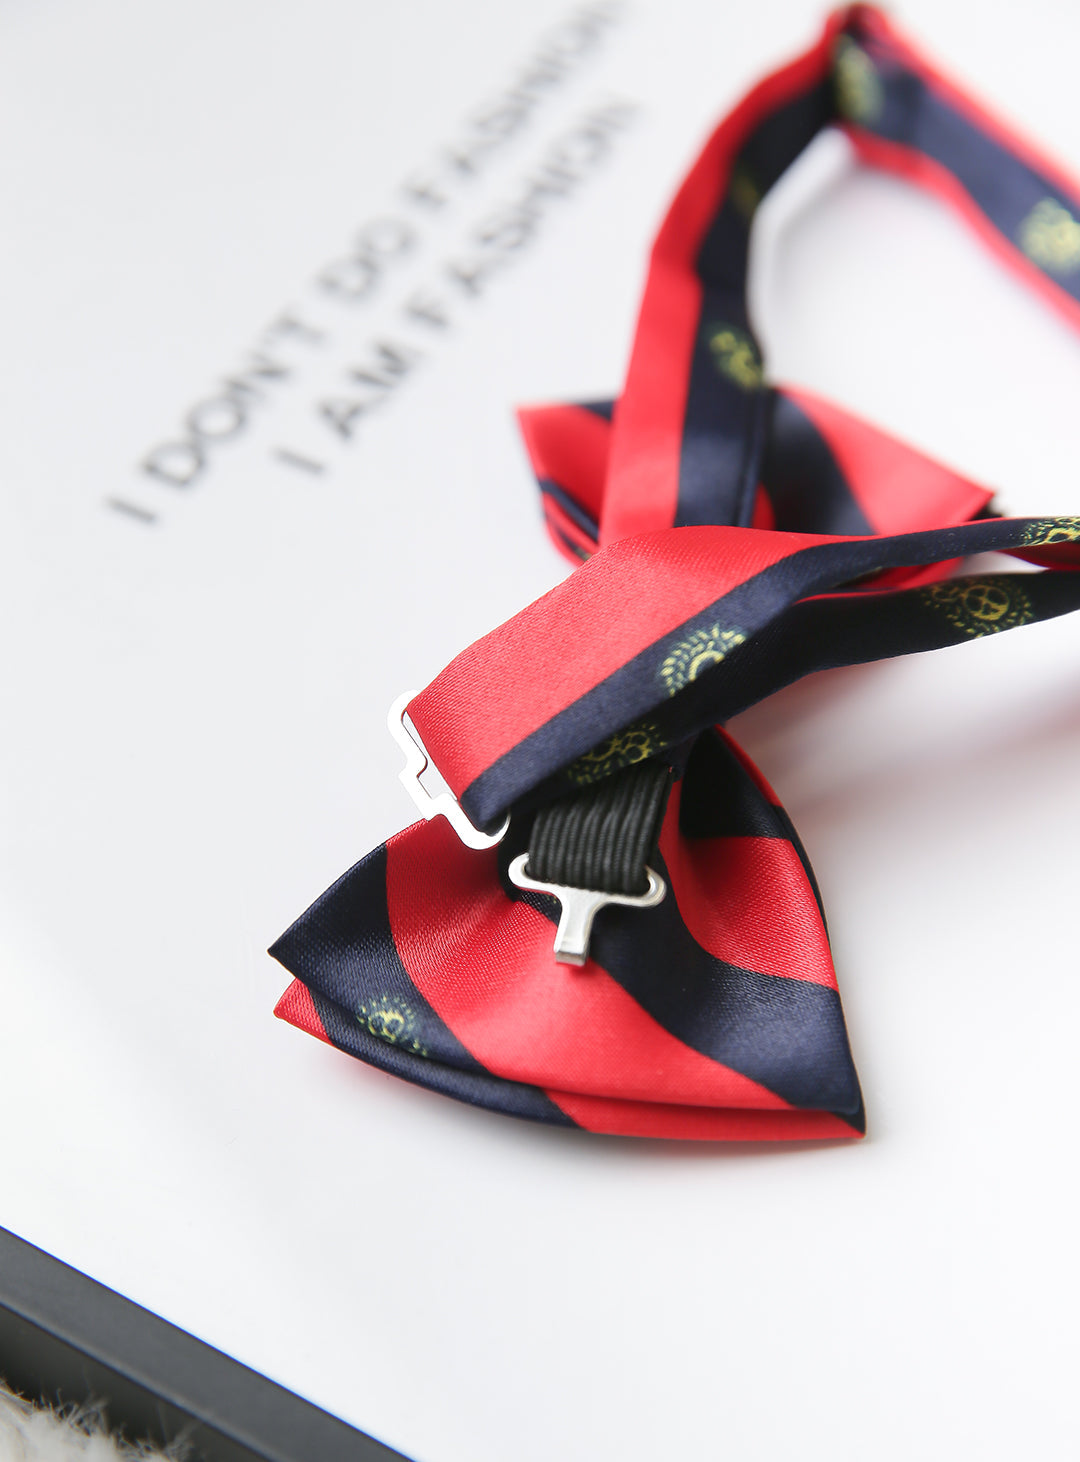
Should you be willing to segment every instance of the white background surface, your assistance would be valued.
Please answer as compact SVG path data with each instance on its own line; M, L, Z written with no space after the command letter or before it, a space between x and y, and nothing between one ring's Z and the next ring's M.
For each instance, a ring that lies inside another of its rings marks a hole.
M865 1144L744 1150L600 1139L517 1123L407 1087L271 1019L284 975L262 951L317 893L409 816L383 720L386 704L563 574L544 538L511 404L607 394L621 381L650 233L701 137L750 82L813 38L817 5L638 0L606 44L432 231L414 266L425 278L582 110L613 93L641 104L606 167L547 215L538 242L459 315L453 332L319 477L274 462L274 443L321 444L311 405L384 327L412 275L353 313L319 299L312 277L521 67L563 5L398 4L8 0L0 11L1 370L0 615L4 639L0 856L0 1097L10 1138L0 1184L0 1222L424 1462L546 1462L550 1459L1065 1457L1074 1453L1077 820L1080 815L1080 625L1065 619L917 659L820 676L777 697L734 727L787 803L821 879L871 1129ZM1076 414L1080 342L997 268L942 208L893 181L852 171L838 142L824 145L769 206L756 257L755 296L772 375L822 391L998 489L1014 513L1080 512ZM1079 11L1067 5L982 6L921 0L899 16L933 54L1080 173ZM288 305L318 310L330 342L188 492L150 483L136 468ZM152 528L102 506L115 493L161 514Z

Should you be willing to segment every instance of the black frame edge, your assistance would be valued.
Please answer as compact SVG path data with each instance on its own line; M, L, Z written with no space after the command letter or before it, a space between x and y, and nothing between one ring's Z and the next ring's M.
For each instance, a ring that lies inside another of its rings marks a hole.
M109 1424L133 1439L147 1438L161 1446L182 1435L199 1462L410 1462L407 1458L36 1247L0 1227L0 1374L10 1387L33 1400L85 1403L106 1402Z

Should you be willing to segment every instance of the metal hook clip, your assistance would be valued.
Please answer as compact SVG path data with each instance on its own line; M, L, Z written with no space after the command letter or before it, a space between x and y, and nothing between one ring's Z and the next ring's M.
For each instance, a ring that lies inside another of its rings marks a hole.
M403 694L395 700L388 713L388 727L393 738L405 754L406 766L399 772L399 779L424 819L430 820L439 815L445 816L464 845L475 850L486 850L500 843L510 825L508 816L496 833L490 835L483 832L472 823L451 791L447 790L432 796L422 785L419 779L431 760L414 727L411 731L405 722L406 707L418 692L412 691Z
M557 962L579 966L584 965L588 959L592 925L599 910L608 905L620 905L638 908L651 908L663 901L667 891L666 881L650 867L645 867L649 880L649 889L642 895L626 895L538 881L526 874L528 854L524 853L513 859L508 868L509 879L519 888L550 894L560 900L561 910L554 943L554 955Z

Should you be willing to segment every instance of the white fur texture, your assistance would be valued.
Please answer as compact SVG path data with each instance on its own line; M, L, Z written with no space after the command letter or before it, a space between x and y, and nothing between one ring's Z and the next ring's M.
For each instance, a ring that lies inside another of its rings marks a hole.
M171 1446L165 1453L144 1444L133 1446L111 1435L99 1409L66 1408L61 1412L32 1405L0 1384L0 1462L137 1462L181 1462L188 1450Z

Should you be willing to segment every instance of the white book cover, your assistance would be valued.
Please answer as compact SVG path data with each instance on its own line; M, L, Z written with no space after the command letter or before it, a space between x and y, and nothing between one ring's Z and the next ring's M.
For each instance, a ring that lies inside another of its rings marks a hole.
M388 704L562 577L512 415L515 404L613 396L622 382L651 233L704 135L752 82L813 40L824 11L807 0L434 4L12 0L0 10L0 626L0 1097L8 1131L0 1223L421 1462L650 1462L658 1457L859 1458L1064 1456L1075 1360L1073 1068L1080 1001L1074 921L1080 788L1080 625L1067 618L922 657L812 677L741 717L733 729L779 791L821 881L870 1129L865 1143L745 1149L590 1138L469 1109L376 1072L272 1018L287 977L264 950L327 885L412 816L384 721ZM854 166L842 139L825 137L767 201L754 247L752 299L773 377L817 390L990 486L1016 514L1080 513L1076 439L1080 343L934 200ZM897 17L932 56L1080 175L1075 75L1080 13L1040 0L1019 10L908 0ZM574 158L572 187L544 188L553 164Z

